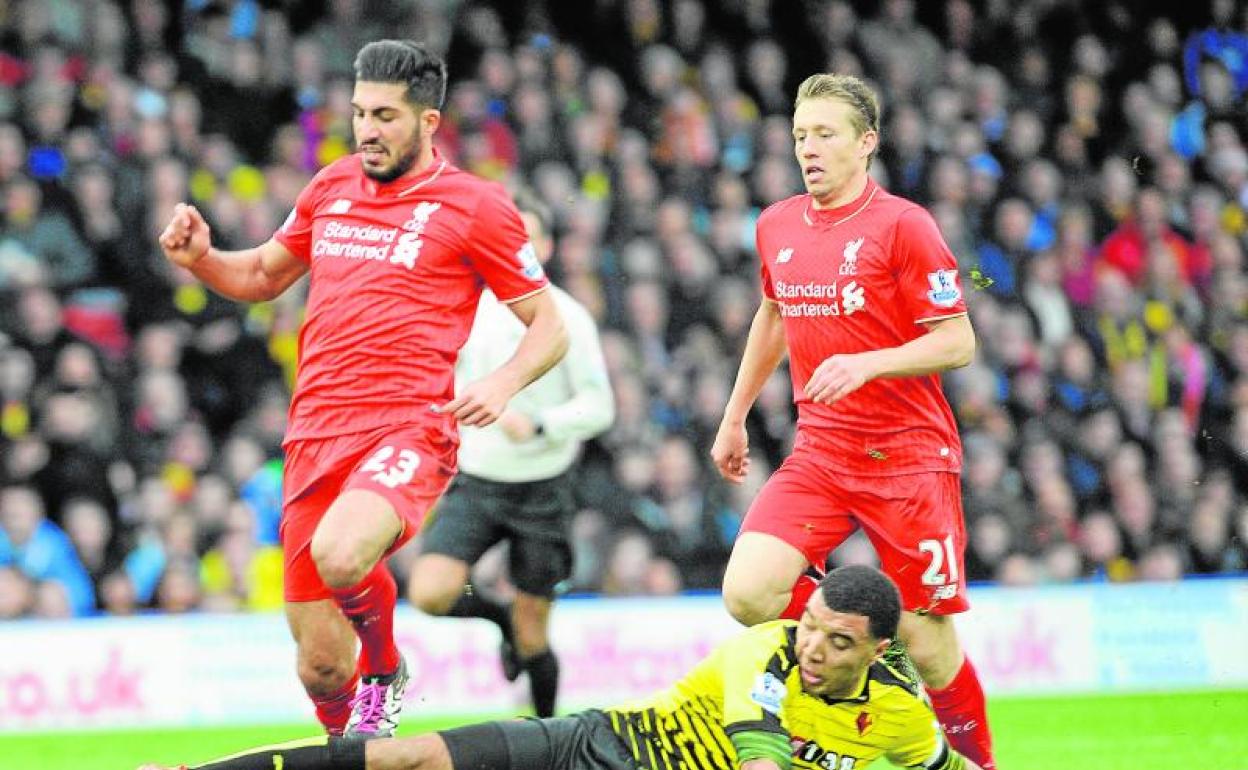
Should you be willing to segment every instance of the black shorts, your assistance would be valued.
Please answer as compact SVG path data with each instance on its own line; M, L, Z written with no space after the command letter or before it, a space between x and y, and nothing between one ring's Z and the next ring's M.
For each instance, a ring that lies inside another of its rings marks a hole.
M454 770L638 770L639 766L632 758L624 744L610 728L609 718L602 711L590 710L567 716L541 719L529 718L490 722L442 731L438 734L446 741Z
M509 483L491 481L461 473L452 482L422 532L422 553L439 553L473 564L491 547L505 540L509 542L509 570L512 582L521 592L553 599L557 585L572 575L573 557L568 531L575 508L570 476L566 473L549 480Z

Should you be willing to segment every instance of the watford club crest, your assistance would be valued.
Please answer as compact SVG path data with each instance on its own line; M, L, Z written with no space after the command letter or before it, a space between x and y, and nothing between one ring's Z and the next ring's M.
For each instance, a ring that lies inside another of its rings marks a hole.
M868 711L862 711L858 714L855 723L859 737L864 736L870 730L875 722Z

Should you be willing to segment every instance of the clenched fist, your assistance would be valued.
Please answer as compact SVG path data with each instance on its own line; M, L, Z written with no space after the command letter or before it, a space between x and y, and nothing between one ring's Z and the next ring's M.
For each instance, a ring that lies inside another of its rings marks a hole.
M195 207L184 203L177 203L173 216L158 240L168 260L178 266L189 269L208 252L211 246L210 229L207 223Z

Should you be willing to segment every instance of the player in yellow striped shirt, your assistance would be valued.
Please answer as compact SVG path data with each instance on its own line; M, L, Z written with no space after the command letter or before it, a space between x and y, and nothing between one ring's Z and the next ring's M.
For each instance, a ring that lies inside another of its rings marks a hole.
M900 599L895 585L880 571L860 565L831 570L812 595L801 622L775 621L750 628L722 644L672 687L649 698L601 710L589 710L563 717L489 722L418 736L364 741L323 737L257 749L198 766L194 770L555 770L860 770L882 756L898 766L936 770L979 770L978 766L949 748L934 715L914 683L883 663L879 657L895 635L900 614Z

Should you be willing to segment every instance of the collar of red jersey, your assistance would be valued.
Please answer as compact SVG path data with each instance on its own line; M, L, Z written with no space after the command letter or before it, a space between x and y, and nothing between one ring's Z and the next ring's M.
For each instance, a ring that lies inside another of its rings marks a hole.
M807 194L805 208L803 212L803 220L808 226L823 225L837 226L851 219L867 208L881 188L875 180L868 175L866 186L860 195L852 201L831 209L814 209L813 204L813 196Z
M432 149L433 158L429 166L413 177L401 177L390 182L378 182L370 179L374 194L400 197L410 194L435 181L444 171L449 163L435 145Z

